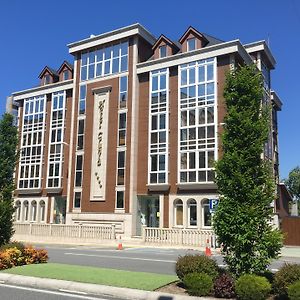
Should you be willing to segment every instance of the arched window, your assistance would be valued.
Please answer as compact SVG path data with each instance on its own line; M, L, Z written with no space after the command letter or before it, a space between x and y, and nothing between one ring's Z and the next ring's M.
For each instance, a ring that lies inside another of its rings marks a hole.
M176 199L174 202L174 216L175 220L174 224L177 226L182 226L183 224L183 203L181 199Z
M29 221L29 204L27 200L23 202L24 214L24 221Z
M40 221L43 222L45 221L45 203L42 199L39 203L39 209L40 217Z
M197 203L195 199L189 199L187 203L188 209L188 226L197 226Z
M211 226L212 224L212 220L210 210L209 204L209 200L208 199L204 199L202 202L203 219L203 225L206 226Z
M37 203L35 200L31 202L31 221L37 221Z
M15 206L15 219L16 221L20 221L21 219L21 203L18 199L18 201L16 201Z

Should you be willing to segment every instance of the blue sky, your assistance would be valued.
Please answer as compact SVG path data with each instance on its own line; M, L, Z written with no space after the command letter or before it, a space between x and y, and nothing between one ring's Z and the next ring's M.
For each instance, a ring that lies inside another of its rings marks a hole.
M91 34L98 34L137 22L143 25L157 37L162 33L174 40L178 40L190 24L200 31L210 34L226 41L239 38L243 44L263 39L268 40L273 54L277 62L277 66L272 75L272 88L277 91L284 104L279 116L280 169L282 178L286 177L291 169L300 163L300 98L298 90L300 83L299 71L300 67L300 0L263 0L243 1L239 0L183 1L172 0L126 1L114 0L110 1L92 0L79 1L75 0L52 0L48 1L32 0L3 0L0 5L0 36L1 40L0 49L1 68L0 77L0 114L4 113L6 97L15 91L32 87L38 84L38 75L46 64L57 69L65 59L72 61L72 57L68 53L67 44L87 37Z

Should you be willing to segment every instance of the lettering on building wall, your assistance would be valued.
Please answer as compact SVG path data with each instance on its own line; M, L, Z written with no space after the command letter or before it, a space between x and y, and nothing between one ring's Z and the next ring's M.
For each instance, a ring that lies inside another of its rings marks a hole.
M103 117L103 113L105 102L105 100L101 100L103 101L99 101L99 106L98 106L100 118L99 116L99 125L98 130L99 128L98 139L98 151L97 166L100 167L101 165L102 148L103 130L102 132ZM102 187L102 183L99 175L98 172L95 172L95 174L100 190Z

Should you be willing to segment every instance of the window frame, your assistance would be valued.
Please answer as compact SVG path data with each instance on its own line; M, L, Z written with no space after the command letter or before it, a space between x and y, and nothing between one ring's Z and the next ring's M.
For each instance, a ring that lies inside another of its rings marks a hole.
M179 126L178 135L178 165L177 182L180 184L213 184L215 180L208 180L213 176L214 168L209 166L208 152L213 151L215 162L217 159L218 153L217 123L218 125L217 104L217 62L216 57L198 61L192 61L186 64L179 65L178 80L178 122ZM195 153L195 160L196 164L194 169L182 169L181 162L181 153ZM182 125L182 113L191 111L195 109L195 122L192 126L188 124L188 117L186 125ZM189 130L186 132L186 138L182 139L182 134L183 130L188 130L195 128L195 140L188 137ZM200 152L205 152L205 168L200 168L200 159L199 161ZM208 122L207 112L212 107L214 122ZM200 111L204 109L205 115L205 123L199 123ZM205 128L205 138L203 144L203 138L200 138L200 128ZM209 137L207 128L214 126L213 131L213 137ZM205 93L203 97L199 90L199 86L205 85ZM198 74L204 70L204 82ZM213 93L207 93L211 91L208 86L213 82ZM194 87L195 94L189 94L190 87ZM200 177L205 171L205 180L200 182ZM194 176L195 171L195 180L189 180L189 176ZM182 91L186 91L186 94L182 94ZM190 74L193 74L191 81ZM194 68L194 72L189 71ZM211 70L213 75L211 78Z
M117 188L115 192L115 210L125 210L125 188ZM123 207L118 207L118 193L122 193L123 195Z
M64 157L64 137L65 131L66 109L66 90L52 93L51 98L50 126L49 142L47 171L46 188L61 188L62 186L63 173ZM58 167L58 175L55 174L57 165ZM57 117L56 119L52 119L55 114ZM54 132L54 142L52 140ZM52 148L54 148L54 152L52 154ZM49 173L52 169L52 174ZM61 101L61 96L62 98L62 104ZM48 183L52 182L52 184ZM61 118L58 117L61 116Z
M169 68L165 68L150 72L149 97L149 109L148 113L149 117L148 126L149 126L148 137L148 168L147 185L164 185L168 184L169 178L169 154L168 156L169 150ZM157 169L152 171L152 157L157 156ZM160 167L159 160L160 156L164 156L164 169L160 170L159 165ZM160 128L160 122L163 115L164 117L164 128ZM159 178L160 174L164 174L164 182L160 182ZM154 78L157 78L157 88L156 90L153 84ZM156 116L156 128L153 129L153 120ZM156 143L151 139L156 135L157 137ZM160 141L160 140L165 134L165 141ZM162 83L165 84L165 88L161 88ZM157 102L152 101L154 100L157 94ZM165 78L165 83L162 77L163 75ZM155 181L151 180L156 177Z
M163 58L168 56L167 53L167 45L162 45L160 46L159 47L159 58Z
M18 177L18 189L40 189L42 185L42 177L44 153L44 144L46 124L46 107L47 99L45 94L27 98L24 99L24 110L22 120L21 145L20 148L20 157Z
M184 201L182 199L178 198L176 198L173 202L174 221L174 227L176 227L183 228L184 224ZM178 210L178 207L181 207L182 209L182 214L181 219L182 217L182 224L178 224L178 218L177 214ZM181 204L178 202L181 201Z
M187 44L187 52L193 51L197 49L197 41L196 37L191 37L193 38L188 38L186 42ZM194 41L194 48L192 49L190 49L190 42L191 42Z
M198 216L198 202L197 200L193 198L189 198L186 203L187 205L187 223L188 221L187 227L192 228L197 228L198 226L199 219ZM196 223L195 225L191 225L191 207L195 207L196 213Z
M75 163L75 170L74 183L74 187L76 188L80 188L82 187L83 177L84 171L83 173L84 163L84 153L78 153L76 154ZM81 169L77 169L77 159L80 155L82 158ZM77 173L81 173L81 180L80 185L78 185L76 184L77 178L76 180Z
M82 199L82 191L80 190L76 190L75 188L74 192L73 205L73 209L75 210L79 210L81 209ZM76 193L78 196L78 194L80 195L79 200L79 207L75 206L76 202Z
M211 201L207 198L203 198L201 201L201 205L202 221L202 228L208 228L206 229L212 228L212 215L209 211L210 218L210 221L211 225L205 225L205 207L208 207L208 211L209 209L209 201ZM204 202L208 201L207 202L207 203Z
M92 51L82 51L80 61L80 82L94 79L117 74L119 73L128 72L129 60L129 48L130 50L129 40L125 40L114 44L110 44L104 47L100 47ZM116 71L114 71L113 67L116 60L118 62L118 66ZM101 67L101 73L97 75L97 68L99 64ZM98 58L98 54L103 54L101 55ZM125 61L125 65L123 65L123 61ZM90 66L92 71L90 74ZM82 76L85 74L87 76ZM108 69L105 68L108 67Z

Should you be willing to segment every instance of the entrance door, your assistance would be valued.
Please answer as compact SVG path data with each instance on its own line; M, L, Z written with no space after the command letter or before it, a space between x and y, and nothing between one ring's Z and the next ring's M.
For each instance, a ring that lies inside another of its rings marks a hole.
M137 219L138 217L137 224L138 224L137 229L137 234L140 235L142 226L145 225L148 227L159 227L159 220L160 216L159 211L159 196L138 196L138 210Z

